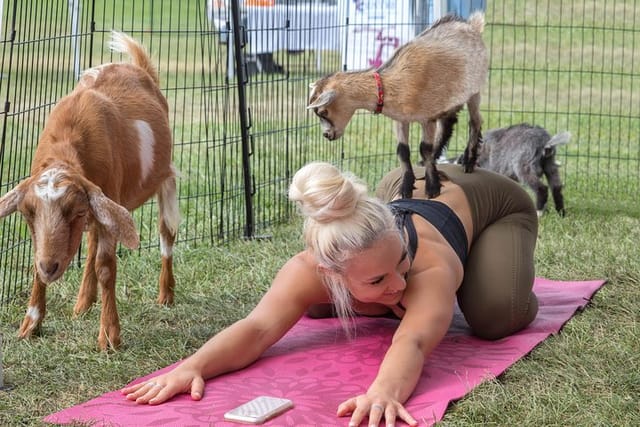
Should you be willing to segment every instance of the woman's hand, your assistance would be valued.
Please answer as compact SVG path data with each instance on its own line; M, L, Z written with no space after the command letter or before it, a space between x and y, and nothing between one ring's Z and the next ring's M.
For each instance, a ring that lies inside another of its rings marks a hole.
M152 405L162 403L171 398L177 394L190 392L192 400L200 400L203 395L205 382L203 377L199 371L186 366L180 365L168 373L158 376L144 382L126 387L121 390L128 400L133 400L139 404L148 404Z
M399 418L411 426L417 426L417 422L409 413L400 402L392 399L385 398L380 395L374 397L367 394L362 394L346 401L340 404L337 411L337 415L341 417L351 414L351 418L349 423L349 427L356 427L360 425L364 419L368 416L368 425L378 427L384 418L385 422L383 425L390 427L395 426L396 419Z

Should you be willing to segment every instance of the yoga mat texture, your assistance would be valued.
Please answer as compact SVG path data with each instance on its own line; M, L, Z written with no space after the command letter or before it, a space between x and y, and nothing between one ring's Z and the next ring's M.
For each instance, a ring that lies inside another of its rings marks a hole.
M375 376L398 321L391 318L357 318L357 336L352 342L345 338L337 319L316 320L304 318L282 339L249 368L207 381L204 398L195 402L187 395L180 395L159 406L138 405L129 401L117 390L45 417L44 422L60 424L89 423L99 426L238 426L222 420L225 412L259 395L269 395L293 399L294 408L267 422L265 426L332 426L347 425L349 418L339 418L335 415L338 404L348 398L365 391ZM560 282L537 278L534 287L540 303L539 313L535 321L526 329L512 336L496 341L486 341L471 336L462 315L457 311L448 334L426 361L422 376L406 407L422 426L434 424L442 418L449 402L460 398L483 381L499 375L551 334L558 332L577 310L583 308L605 281ZM175 364L133 381L140 382L171 368Z

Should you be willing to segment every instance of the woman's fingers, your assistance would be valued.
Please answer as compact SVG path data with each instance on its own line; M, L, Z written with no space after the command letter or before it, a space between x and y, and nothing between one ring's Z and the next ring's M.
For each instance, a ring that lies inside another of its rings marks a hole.
M135 384L127 386L122 389L121 388L121 393L126 395L132 393L136 392L137 390L145 385L145 383L137 383L139 384Z
M355 410L356 406L356 400L355 398L351 398L346 401L342 402L338 407L337 412L337 416L342 417L351 414Z
M203 397L204 391L205 382L203 378L201 377L197 377L193 379L191 386L191 398L194 400L199 400Z
M365 398L352 398L338 405L337 416L346 416L351 414L351 418L349 422L349 427L356 427L361 425L364 421L368 419L368 426L382 426L391 427L396 425L396 420L399 418L411 426L418 426L417 422L404 407L403 405L397 402L391 402L387 404L380 402L370 403L371 401Z
M155 398L162 390L165 386L154 379L148 381L124 388L121 393L125 394L127 399L136 401L136 403L147 403L151 400Z
M370 406L369 415L369 426L379 426L380 422L381 422L383 417L386 413L385 406L379 403L375 403Z
M411 426L417 426L418 424L417 420L415 420L407 410L401 405L399 405L399 407L397 415L404 421Z
M340 404L338 407L337 415L341 417L351 414L351 418L349 422L349 427L355 427L360 425L363 419L367 417L370 405L367 399L362 396L358 396L350 399Z

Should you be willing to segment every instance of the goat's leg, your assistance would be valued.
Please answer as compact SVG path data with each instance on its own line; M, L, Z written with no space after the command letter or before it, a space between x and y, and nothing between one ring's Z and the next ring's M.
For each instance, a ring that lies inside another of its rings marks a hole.
M95 266L97 246L97 231L92 227L87 234L87 257L84 269L82 281L79 290L76 303L73 310L75 317L87 311L97 300L97 287L98 281L95 270Z
M446 113L440 118L436 120L431 120L422 125L423 137L420 146L420 151L422 163L425 167L425 193L430 198L437 197L440 193L441 185L439 176L437 170L436 162L442 155L444 150L448 145L453 132L453 129L457 122L457 114L463 106L459 106Z
M535 194L536 200L536 208L539 218L544 212L548 198L548 187L542 182L541 177L536 174L535 168L528 164L526 165L522 165L520 170L517 171L517 179L531 188Z
M411 198L413 194L415 179L414 173L410 158L410 150L408 142L409 127L409 123L395 122L395 129L396 137L398 142L397 147L397 153L403 172L403 178L400 191L402 198Z
M28 338L39 331L41 325L46 313L46 286L40 279L37 272L37 269L34 265L34 277L32 290L26 314L21 325L18 332L18 336L21 338Z
M437 156L435 154L436 149L434 148L435 138L437 130L437 120L431 120L422 124L422 139L420 143L420 154L425 171L425 194L430 198L437 197L440 193L441 183L437 172L436 163Z
M95 272L99 283L101 287L101 295L102 305L100 321L100 329L98 339L98 345L103 350L110 348L117 349L120 344L120 326L116 303L116 295L115 288L117 268L116 257L116 241L110 234L103 232L98 236L97 252L95 262Z
M553 156L543 159L542 168L552 193L554 203L556 210L560 216L565 216L564 200L562 192L562 185L559 170L554 157Z
M434 158L436 160L442 156L443 151L447 148L453 132L453 130L458 121L458 113L462 107L461 106L450 111L441 117L438 121L440 125L440 132L437 139L435 139Z
M173 273L173 258L172 254L177 232L179 221L179 214L177 198L175 177L169 177L162 185L158 194L160 243L162 262L161 272L159 280L159 288L158 303L165 305L173 304L174 298L175 279Z
M558 187L551 187L552 195L553 197L556 210L560 216L564 217L566 213L565 211L564 204L564 200L562 192L562 187L560 186L556 186Z
M469 98L467 105L469 116L469 129L467 146L464 152L462 162L465 172L469 173L473 171L476 165L478 154L478 148L482 141L482 135L481 131L482 123L482 117L480 111L480 102L481 98L480 93L476 93Z

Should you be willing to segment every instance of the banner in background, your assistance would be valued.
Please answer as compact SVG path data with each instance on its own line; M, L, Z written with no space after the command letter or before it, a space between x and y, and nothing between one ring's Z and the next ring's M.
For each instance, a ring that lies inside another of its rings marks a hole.
M348 3L347 7L349 19L349 24L346 30L346 36L348 48L343 53L343 62L348 70L355 70L379 67L400 46L414 37L413 19L412 12L409 6L409 0L341 0Z
M432 21L428 18L433 16L431 1L423 0L339 0L339 10L347 10L349 20L344 34L347 48L343 50L343 62L348 70L358 70L378 67L393 54L396 49L410 40L426 27L426 23Z

